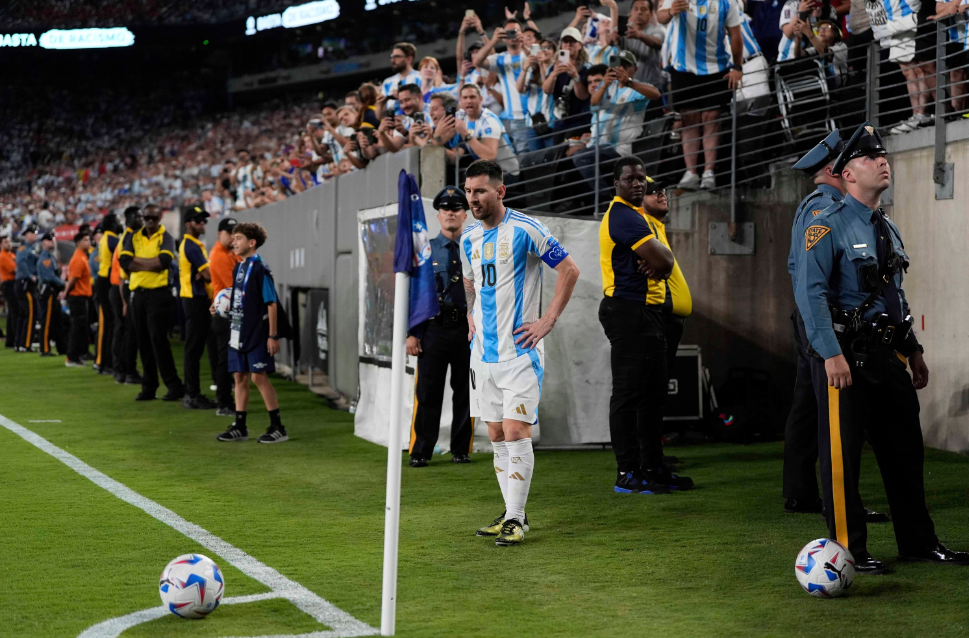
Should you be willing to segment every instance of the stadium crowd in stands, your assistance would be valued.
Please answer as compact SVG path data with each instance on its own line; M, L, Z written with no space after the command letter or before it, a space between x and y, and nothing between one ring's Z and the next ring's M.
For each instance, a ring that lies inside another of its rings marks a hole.
M849 63L842 18L853 26L848 42L879 39L909 79L912 116L891 130L901 134L932 123L926 107L934 99L930 65L915 47L935 36L928 9L919 10L919 29L906 29L912 21L870 29L853 18L864 3L794 0L784 3L774 30L779 34L777 52L761 50L755 33L765 32L762 1L718 0L725 10L699 11L687 0L634 0L623 17L615 0L602 0L603 15L580 5L570 23L553 39L540 32L526 3L519 11L505 10L505 20L486 30L479 15L467 11L457 31L456 67L447 68L406 41L393 45L389 60L394 73L381 82L367 82L341 100L284 105L278 102L216 115L204 115L204 92L191 88L144 91L49 92L5 101L5 125L0 133L0 231L12 235L34 223L41 231L64 224L93 223L109 212L121 213L127 206L152 201L167 209L198 204L214 216L271 203L316 186L337 175L361 169L379 155L412 146L442 145L450 161L464 164L480 158L498 161L510 185L534 168L555 164L562 170L577 171L587 192L594 190L595 162L605 176L618 158L643 151L644 126L654 118L675 113L686 170L679 184L685 188L715 188L719 118L729 110L731 88L767 78L767 74L741 74L740 68L769 57L781 61L819 55L837 82L847 81ZM965 17L969 2L954 0L931 7L953 24L948 31L952 83L964 82L968 48ZM77 8L74 2L37 2L20 19L40 19ZM116 8L131 15L148 15L161 5L147 1L120 3ZM952 110L965 110L964 85L952 86ZM868 17L885 9L879 4L867 7ZM211 9L219 3L205 2L198 5Z

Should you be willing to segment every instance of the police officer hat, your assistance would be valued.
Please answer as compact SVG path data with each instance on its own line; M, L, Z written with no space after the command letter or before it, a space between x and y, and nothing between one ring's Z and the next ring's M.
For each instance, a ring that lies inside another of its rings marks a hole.
M21 237L28 233L32 233L36 234L38 231L38 226L32 224L25 227L21 232Z
M834 159L843 151L845 146L840 136L839 130L837 128L794 164L793 168L797 170L802 170L805 174L812 176Z
M45 240L54 241L56 238L55 234L53 230L48 230L42 235L41 240Z
M455 210L460 209L466 211L470 209L469 204L465 195L461 190L454 186L447 186L439 192L434 199L432 205L435 210Z
M887 151L877 130L871 123L867 121L857 129L846 144L844 149L835 161L833 172L839 176L848 162L858 157L872 155L886 156Z

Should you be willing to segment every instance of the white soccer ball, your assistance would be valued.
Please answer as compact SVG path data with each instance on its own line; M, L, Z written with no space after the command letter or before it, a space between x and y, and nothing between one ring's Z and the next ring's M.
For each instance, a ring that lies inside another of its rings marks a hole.
M798 581L804 590L815 597L832 598L844 595L852 584L855 574L855 561L849 550L835 540L827 539L817 539L804 546L797 558L795 566L795 573Z
M220 291L216 294L213 302L218 316L225 318L229 318L229 313L231 300L232 290L227 288Z
M219 567L211 559L199 554L188 554L177 557L166 566L161 575L159 585L159 592L163 605L172 613L180 617L195 619L205 617L218 607L224 594L224 577Z

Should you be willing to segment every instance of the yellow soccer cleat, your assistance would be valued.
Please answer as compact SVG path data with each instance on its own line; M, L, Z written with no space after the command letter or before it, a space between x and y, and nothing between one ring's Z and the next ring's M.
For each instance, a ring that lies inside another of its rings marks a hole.
M524 538L524 529L517 519L511 519L504 522L501 527L501 530L494 543L498 546L515 546L520 544Z
M499 536L506 512L503 512L500 516L496 518L492 524L481 528L476 531L476 536L491 537ZM529 526L526 512L523 529L525 532L529 531Z

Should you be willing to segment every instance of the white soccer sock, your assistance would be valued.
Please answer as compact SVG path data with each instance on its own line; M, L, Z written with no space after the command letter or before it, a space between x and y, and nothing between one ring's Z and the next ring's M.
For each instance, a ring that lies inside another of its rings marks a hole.
M507 496L508 476L509 454L505 441L499 442L492 442L494 453L494 466L503 501L507 511L508 494Z
M506 501L506 520L514 518L524 525L525 506L527 501L534 465L534 456L531 437L515 441L506 441L507 452L509 457L507 494Z

